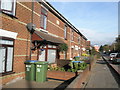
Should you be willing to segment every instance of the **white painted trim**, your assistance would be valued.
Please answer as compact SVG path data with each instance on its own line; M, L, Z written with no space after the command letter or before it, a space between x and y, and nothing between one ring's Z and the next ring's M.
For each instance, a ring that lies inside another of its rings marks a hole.
M14 55L14 57L19 57L26 56L30 56L28 55ZM37 54L33 54L32 56L37 56Z
M18 33L5 30L1 29L0 30L0 36L4 37L8 37L11 38L16 39L16 38L18 34Z
M28 41L31 41L28 39L20 38L16 38L16 40Z
M28 55L14 55L14 57L18 57L25 56L30 56Z

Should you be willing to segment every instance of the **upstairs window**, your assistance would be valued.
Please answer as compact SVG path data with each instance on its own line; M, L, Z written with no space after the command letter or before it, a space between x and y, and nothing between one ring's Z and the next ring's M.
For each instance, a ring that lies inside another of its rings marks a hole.
M47 24L47 12L43 7L41 10L41 28L46 30Z
M80 37L78 37L78 44L80 44Z
M16 4L16 0L1 0L0 3L0 11L1 11L8 14L15 16L15 10Z
M74 30L72 28L72 33L71 40L74 41Z
M67 26L65 24L64 29L64 39L67 40Z

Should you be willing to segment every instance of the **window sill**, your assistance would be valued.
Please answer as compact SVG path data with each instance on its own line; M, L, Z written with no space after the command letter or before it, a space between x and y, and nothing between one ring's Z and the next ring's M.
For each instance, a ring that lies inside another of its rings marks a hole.
M19 19L17 17L13 15L2 11L2 13L12 18Z
M12 74L16 73L14 72L8 72L0 74L0 77Z

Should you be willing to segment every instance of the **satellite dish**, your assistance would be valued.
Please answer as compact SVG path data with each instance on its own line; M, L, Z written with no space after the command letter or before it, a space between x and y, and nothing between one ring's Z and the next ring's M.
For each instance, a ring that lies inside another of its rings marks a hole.
M36 27L37 26L32 23L28 23L26 27L27 27L28 31L33 34L35 30Z

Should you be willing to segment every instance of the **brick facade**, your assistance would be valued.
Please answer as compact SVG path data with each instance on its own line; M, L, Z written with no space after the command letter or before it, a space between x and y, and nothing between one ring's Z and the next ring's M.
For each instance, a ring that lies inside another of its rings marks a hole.
M8 82L17 77L24 77L25 67L24 62L27 60L29 60L30 50L30 34L27 29L26 26L28 23L32 22L32 2L18 2L17 0L16 5L16 13L15 17L18 17L16 18L15 18L3 13L0 14L0 18L2 22L2 26L1 29L9 31L18 33L17 37L14 41L14 47L13 66L13 70L14 74L6 75L5 75L1 77L0 78L1 79L3 80L3 84L7 83ZM60 17L59 17L52 12L48 9L47 22L47 28L46 30L48 33L49 34L55 35L60 38L68 45L67 58L68 59L70 59L74 57L75 56L81 55L83 53L82 48L84 47L85 49L86 45L86 40L88 40L84 37L85 36L74 31L74 40L72 41L71 42L72 33L72 29L74 30L74 28L71 28L72 26L66 24L70 24L69 23L65 23L64 20L60 19ZM37 29L42 29L40 28L40 24L41 18L40 20L41 12L41 8L43 5L41 6L42 3L36 2L34 2L33 22L35 24ZM31 59L33 60L37 60L38 58L38 51L36 50L34 51L32 51L32 55ZM67 40L64 39L64 25L68 25L67 26ZM60 53L60 59L64 59L64 53ZM78 42L78 37L80 37L80 45ZM77 49L75 49L75 46L77 46ZM46 8L48 8L47 6ZM63 17L62 15L61 17Z

